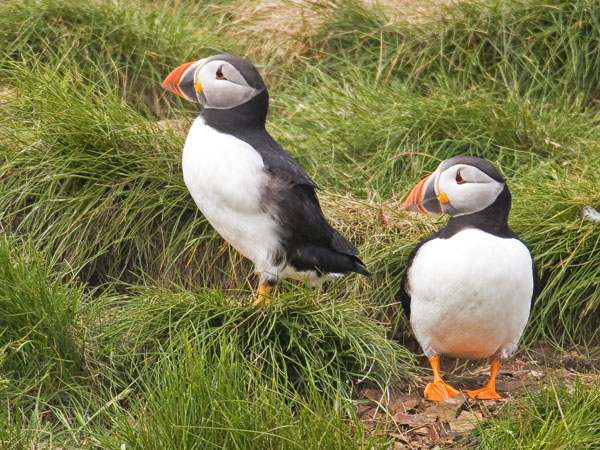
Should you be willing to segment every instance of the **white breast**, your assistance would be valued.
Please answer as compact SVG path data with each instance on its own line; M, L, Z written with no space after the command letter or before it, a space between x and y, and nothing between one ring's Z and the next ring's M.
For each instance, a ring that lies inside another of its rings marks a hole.
M279 237L276 224L260 203L268 179L261 156L250 145L233 136L219 132L204 123L200 116L195 121L188 134L184 149L182 163L184 181L197 205L207 219L220 235L242 254L254 262L257 272L276 273L281 269L271 264L272 258L279 248Z
M417 339L428 357L438 354L470 359L494 357L506 358L515 350L528 319L533 287L532 262L531 256L525 245L517 239L503 239L476 229L466 229L447 239L434 239L424 244L417 253L408 272L409 293L411 297L411 324Z

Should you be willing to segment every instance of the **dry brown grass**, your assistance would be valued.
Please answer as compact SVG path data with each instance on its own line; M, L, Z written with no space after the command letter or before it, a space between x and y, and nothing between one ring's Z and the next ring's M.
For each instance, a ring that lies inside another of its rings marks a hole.
M379 245L381 240L388 240L398 233L404 236L415 236L415 238L424 234L430 234L436 231L437 226L432 218L407 212L403 208L404 199L398 198L390 200L355 199L349 194L342 196L319 191L318 195L324 213L331 225L340 230L348 238L353 241L368 241L372 245Z
M245 41L249 39L257 43L251 56L254 61L267 62L274 59L279 64L288 66L303 60L314 45L314 39L327 17L333 9L333 3L326 0L261 0L250 2L242 2L235 8L229 9L229 13L223 19L223 25L227 31L226 37L235 41Z
M443 16L447 8L463 0L362 0L364 4L370 7L380 8L384 13L387 19L391 22L407 21L413 23L422 23L435 18L437 16Z
M14 98L16 96L16 92L12 88L5 85L0 85L0 101Z
M161 130L172 130L176 135L186 136L193 122L193 116L188 118L180 119L167 119L156 121L155 124Z
M343 2L326 0L258 0L250 2L243 1L232 9L229 5L221 20L227 38L236 41L246 41L251 39L256 44L250 54L246 55L254 61L263 63L274 62L273 66L289 66L304 61L310 56L311 50L317 47L316 42L317 36L329 17L335 13L335 9L343 6ZM438 15L442 15L446 8L460 0L362 0L366 7L379 9L390 22L407 21L414 23L421 23Z

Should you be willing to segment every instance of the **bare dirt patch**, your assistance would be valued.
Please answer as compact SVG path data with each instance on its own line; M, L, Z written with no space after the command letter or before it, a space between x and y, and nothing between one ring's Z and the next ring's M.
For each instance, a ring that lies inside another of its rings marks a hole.
M499 413L508 402L517 401L524 390L536 391L551 380L571 384L579 377L593 377L599 380L600 362L599 355L586 355L576 349L566 353L559 352L549 345L539 344L528 354L521 354L503 363L495 385L503 400L474 400L462 393L451 399L440 402L433 402L423 399L423 387L432 378L426 359L422 358L423 371L414 383L398 391L385 391L375 388L366 389L360 395L361 402L357 409L360 420L375 433L383 434L394 440L395 448L431 449L452 446L468 447L476 443L469 439L469 433L479 423ZM482 386L488 381L489 365L446 359L442 359L441 371L445 381L459 389L474 389Z

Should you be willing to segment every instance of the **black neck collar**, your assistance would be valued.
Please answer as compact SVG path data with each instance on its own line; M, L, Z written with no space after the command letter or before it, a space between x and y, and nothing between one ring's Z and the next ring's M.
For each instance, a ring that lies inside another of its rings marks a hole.
M505 238L511 238L516 237L515 233L511 230L508 224L508 218L511 206L511 196L506 184L503 189L494 202L486 208L473 214L451 217L446 226L440 232L438 237L443 238L448 238L461 231L467 228L475 228L494 235Z
M222 109L206 108L202 111L201 116L209 126L219 131L229 134L235 134L241 130L246 129L264 129L268 110L269 100L267 89L263 90L246 102L233 108L227 109Z

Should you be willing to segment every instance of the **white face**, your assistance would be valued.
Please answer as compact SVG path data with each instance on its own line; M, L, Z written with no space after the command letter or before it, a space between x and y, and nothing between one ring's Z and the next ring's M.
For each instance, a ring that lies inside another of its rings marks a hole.
M463 164L457 164L446 168L437 175L435 191L441 204L442 212L455 216L470 214L480 211L491 205L502 191L504 187L504 184L492 178L485 173L474 166ZM447 197L447 202L444 201L443 194Z
M238 70L229 62L222 60L213 60L206 62L208 58L198 61L194 74L194 85L198 100L205 108L226 109L235 107L244 103L257 95L260 91L250 86Z

